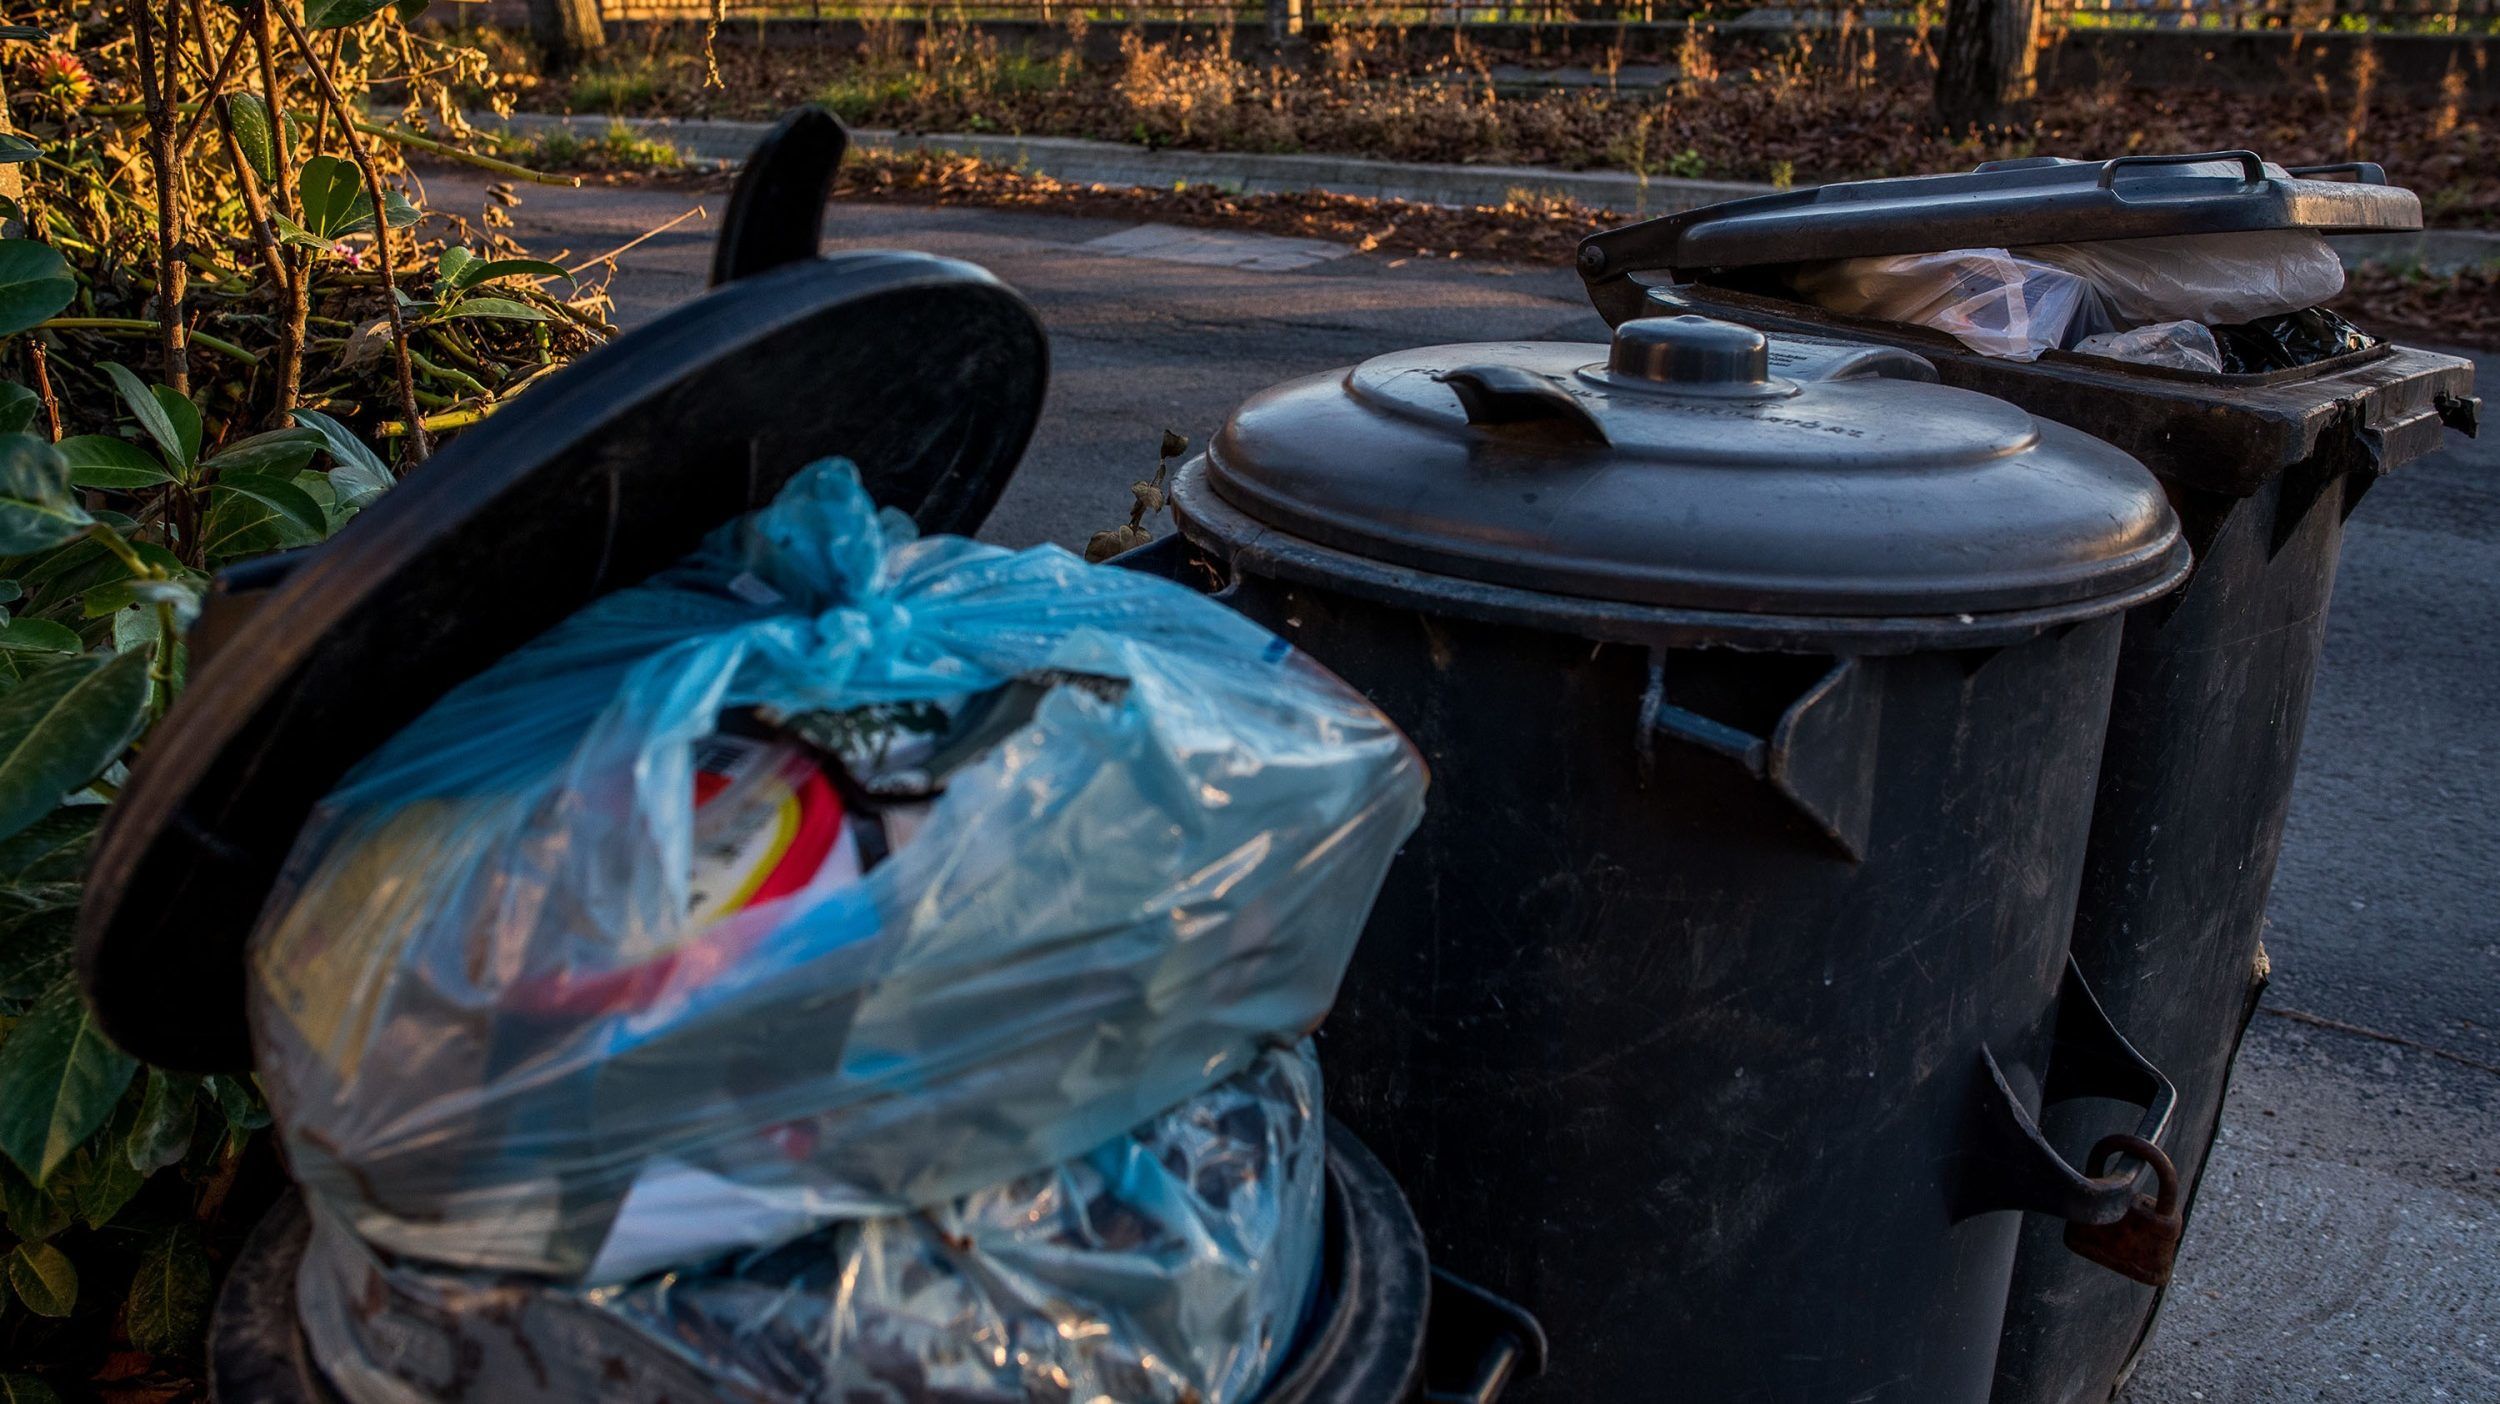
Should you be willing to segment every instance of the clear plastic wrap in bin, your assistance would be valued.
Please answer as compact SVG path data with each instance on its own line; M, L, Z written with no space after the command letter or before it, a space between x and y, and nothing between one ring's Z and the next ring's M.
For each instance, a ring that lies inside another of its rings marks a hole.
M1931 253L1853 258L1800 265L1790 275L1790 285L1807 300L1839 313L1926 326L1947 333L1981 354L2026 361L2117 325L2104 296L2079 274L1996 247Z
M1321 1249L1324 1142L1317 1069L1308 1043L1273 1049L1242 1073L1082 1157L922 1213L841 1224L769 1250L742 1254L615 1288L584 1288L436 1270L383 1258L320 1217L298 1283L307 1339L328 1378L355 1404L422 1404L453 1397L499 1397L493 1383L529 1381L528 1397L554 1404L644 1404L701 1399L877 1404L1023 1404L1029 1400L1220 1404L1251 1398L1289 1352L1312 1293Z
M1317 1026L1389 862L1421 811L1422 763L1392 725L1351 690L1259 628L1182 586L1040 549L1014 553L956 538L912 539L907 520L875 510L846 463L806 469L770 506L722 529L682 565L603 599L452 692L351 773L308 824L251 945L259 1060L294 1172L321 1213L383 1251L447 1266L601 1284L796 1238L832 1223L918 1211L1077 1156L1237 1074L1270 1042ZM688 920L696 745L739 708L780 716L962 697L1038 676L1117 680L1118 687L1052 686L1025 723L951 778L910 844L873 869L702 925Z

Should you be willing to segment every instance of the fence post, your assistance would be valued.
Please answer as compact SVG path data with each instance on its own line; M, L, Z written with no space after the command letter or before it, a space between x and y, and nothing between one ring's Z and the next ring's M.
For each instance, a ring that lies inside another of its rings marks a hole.
M1303 38L1309 0L1265 0L1267 36L1271 46L1282 46L1300 42Z
M568 69L606 46L599 0L527 0L532 36L547 53L552 66L559 71Z
M1935 106L1945 126L1955 131L2002 122L2030 101L2035 91L2040 0L1949 0L1942 49L1935 80Z

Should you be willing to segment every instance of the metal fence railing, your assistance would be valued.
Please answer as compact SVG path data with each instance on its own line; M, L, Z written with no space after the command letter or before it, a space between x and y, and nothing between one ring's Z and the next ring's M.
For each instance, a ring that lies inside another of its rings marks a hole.
M1627 0L1568 3L1564 0L1494 0L1490 3L1420 4L1391 0L1296 0L1311 23L1431 26L1572 23L1610 25L1710 23L1756 30L1840 25L1909 26L1940 23L1945 0L1883 0L1843 5L1804 3L1758 7ZM2074 29L2105 29L2500 34L2500 0L2041 0L2046 21ZM743 19L774 17L902 22L1009 20L1065 23L1080 16L1088 23L1262 24L1270 17L1266 0L943 0L726 0L717 11L712 0L599 0L604 17L616 20L700 20L715 16Z

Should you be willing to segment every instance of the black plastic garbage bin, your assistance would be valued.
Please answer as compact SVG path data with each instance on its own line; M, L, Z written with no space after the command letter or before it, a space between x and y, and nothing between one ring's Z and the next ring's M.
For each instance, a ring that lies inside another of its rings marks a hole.
M1321 1040L1330 1104L1406 1187L1436 1260L1561 1323L1536 1399L1978 1402L1987 1396L2019 1208L2101 1223L2123 1214L2141 1167L2122 1158L2095 1179L2052 1156L2031 1126L2044 1097L2130 1096L2143 1137L2163 1136L2168 1089L2075 994L2056 1012L2122 612L2173 587L2188 552L2152 478L2120 452L1990 399L1939 387L1918 358L1682 318L1629 322L1608 346L1503 343L1425 348L1288 383L1251 399L1174 482L1179 535L1134 562L1202 581L1363 690L1410 734L1433 768L1434 802L1389 879ZM2053 1043L2072 1047L2062 1084L2043 1087Z
M2188 1205L2219 1121L2231 1060L2265 983L2262 917L2276 863L2345 520L2375 479L2438 446L2444 425L2471 432L2477 416L2469 362L2383 343L2299 367L2254 374L2201 373L2049 351L2030 363L1981 355L1938 331L1822 312L1785 291L1784 273L1799 261L1973 247L2291 229L2350 232L2420 227L2418 201L2367 166L2279 174L2247 153L2089 163L2008 162L1969 174L1828 186L1700 209L1590 238L1580 254L1593 299L1609 320L1696 311L1783 333L1838 335L1912 351L1933 361L1943 382L1984 392L2112 442L2159 475L2198 556L2186 586L2128 616L2075 924L2073 955L2118 1024L2178 1085L2177 1163ZM2019 1257L1995 1397L1999 1404L2096 1404L2112 1396L2144 1344L2160 1294L2067 1252L2054 1225L2033 1225ZM2124 1120L2124 1110L2078 1103L2048 1117L2051 1140L2075 1152Z
M189 685L130 778L100 837L78 938L79 974L98 1019L122 1047L159 1065L206 1072L249 1069L255 1052L246 1012L246 940L312 807L346 772L450 689L586 604L685 556L714 525L769 501L790 473L828 454L852 458L871 493L933 530L969 532L985 517L1033 431L1047 377L1047 340L1025 301L981 268L899 251L815 256L827 182L843 144L839 125L816 113L787 122L753 159L733 199L712 291L589 355L520 405L463 436L321 546L222 574L191 643ZM1419 1235L1396 1187L1356 1142L1331 1128L1322 1300L1292 1361L1262 1397L1273 1404L1407 1400L1432 1379L1439 1398L1489 1402L1542 1359L1535 1322L1495 1298L1446 1279L1433 1291ZM291 1199L260 1230L225 1289L210 1349L219 1399L309 1402L334 1397L297 1333L293 1285L307 1220ZM447 1397L505 1400L549 1391L548 1381L466 1377L445 1375ZM587 1329L571 1338L587 1353L632 1351L631 1339Z

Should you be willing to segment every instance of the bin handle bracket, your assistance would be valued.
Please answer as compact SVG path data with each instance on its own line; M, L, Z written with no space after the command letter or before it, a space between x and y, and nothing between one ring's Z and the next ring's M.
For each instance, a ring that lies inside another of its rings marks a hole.
M1660 736L1731 759L1766 783L1853 861L1862 861L1870 838L1877 748L1874 735L1880 716L1880 692L1860 659L1844 656L1788 706L1767 738L1666 701L1666 654L1652 649L1635 750L1645 780L1654 766L1654 738Z
M2144 1110L2134 1133L2102 1138L2079 1169L2048 1141L1992 1049L1982 1045L1975 1148L1956 1206L1957 1219L2008 1209L2046 1213L2067 1221L2069 1246L2090 1259L2152 1286L2166 1281L2180 1231L2177 1209L2178 1177L2167 1151L2176 1094L2171 1082L2119 1033L2070 957L2061 986L2053 1051L2040 1099L2043 1106L2090 1096L2131 1102ZM2149 1170L2159 1194L2144 1195L2139 1182Z
M1432 1298L1427 1320L1426 1363L1423 1404L1495 1404L1515 1380L1542 1374L1547 1356L1547 1340L1539 1322L1524 1309L1439 1267L1432 1268Z

